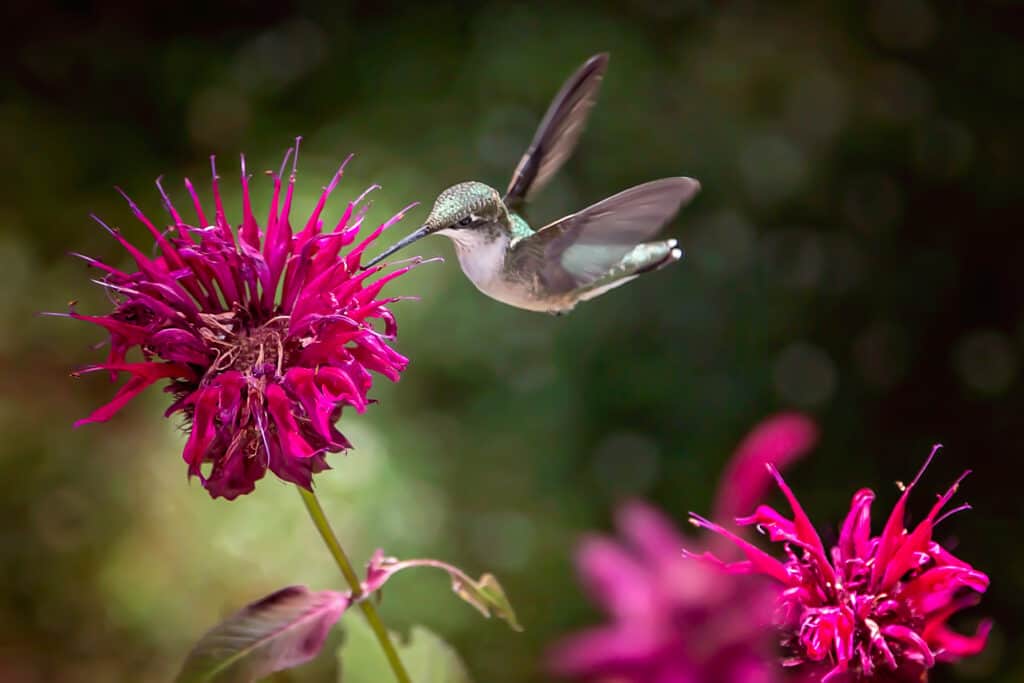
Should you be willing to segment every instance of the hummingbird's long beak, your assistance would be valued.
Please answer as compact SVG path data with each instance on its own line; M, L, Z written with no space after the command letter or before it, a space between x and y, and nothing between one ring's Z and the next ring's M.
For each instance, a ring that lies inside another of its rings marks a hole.
M415 231L386 249L361 267L364 270L375 265L395 252L430 234L430 226L424 225Z

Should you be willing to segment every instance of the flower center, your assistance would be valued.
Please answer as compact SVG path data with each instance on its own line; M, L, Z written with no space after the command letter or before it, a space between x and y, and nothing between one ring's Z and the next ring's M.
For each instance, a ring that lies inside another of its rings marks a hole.
M815 564L804 558L799 563L815 585L815 591L802 596L795 596L788 607L797 614L794 632L784 626L783 650L786 654L785 661L794 666L808 659L819 662L836 655L838 647L842 659L849 662L850 669L870 676L875 670L897 670L900 661L908 657L917 661L925 660L932 655L925 644L899 635L908 632L919 633L924 627L923 620L915 613L907 600L885 593L871 591L869 569L860 559L837 564L843 569L837 572L838 584L824 584ZM781 614L780 625L787 622L786 614Z
M231 367L245 374L262 374L272 368L278 375L282 374L282 366L285 361L285 353L286 320L279 320L251 330L244 330L235 337L235 356Z
M204 320L209 327L201 331L207 341L217 348L217 357L206 372L207 378L228 370L236 370L247 376L260 377L268 374L280 376L291 360L293 342L288 337L289 316L279 316L259 325L254 325L237 312L215 316L204 316Z

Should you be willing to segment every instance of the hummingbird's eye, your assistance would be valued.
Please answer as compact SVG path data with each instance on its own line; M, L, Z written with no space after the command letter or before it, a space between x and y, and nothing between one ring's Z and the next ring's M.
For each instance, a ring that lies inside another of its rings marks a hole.
M457 225L461 227L466 227L470 225L474 218L470 215L465 217L458 221Z

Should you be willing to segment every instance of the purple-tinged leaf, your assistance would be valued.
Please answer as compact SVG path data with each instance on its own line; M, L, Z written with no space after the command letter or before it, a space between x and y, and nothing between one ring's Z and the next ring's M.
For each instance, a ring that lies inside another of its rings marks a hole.
M319 653L330 630L351 603L349 595L332 591L314 592L303 586L292 586L280 590L244 608L215 627L200 640L187 657L175 683L249 683L277 671L294 667L309 661Z

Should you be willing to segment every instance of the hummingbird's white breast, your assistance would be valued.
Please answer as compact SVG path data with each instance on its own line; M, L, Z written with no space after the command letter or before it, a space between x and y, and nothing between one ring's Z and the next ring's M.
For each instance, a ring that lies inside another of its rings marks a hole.
M464 273L480 291L498 301L518 307L533 310L547 310L548 307L535 300L531 288L531 282L510 276L505 266L505 261L509 251L510 237L505 231L472 231L442 230L438 232L448 237L453 241L460 266Z
M510 242L508 235L498 231L463 231L446 229L438 232L452 239L463 272L473 283L486 292L485 286L502 279L505 258Z

